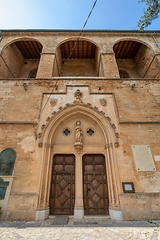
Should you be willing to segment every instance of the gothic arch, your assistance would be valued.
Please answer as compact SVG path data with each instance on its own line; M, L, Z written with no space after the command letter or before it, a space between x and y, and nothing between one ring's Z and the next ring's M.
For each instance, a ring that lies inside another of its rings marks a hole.
M50 188L50 184L52 164L52 159L54 154L58 154L53 152L52 139L56 130L61 123L75 116L84 116L89 119L95 122L98 126L103 136L104 142L104 146L102 154L104 154L106 159L106 167L108 178L109 202L109 206L110 210L115 209L120 210L119 195L121 192L121 187L119 177L118 167L116 155L116 147L120 146L117 144L118 133L115 133L115 125L111 123L111 119L105 116L104 112L99 112L97 108L93 108L92 106L88 106L82 103L78 104L77 103L73 104L67 106L60 110L56 113L52 113L54 114L52 118L48 118L48 121L45 127L43 125L43 133L40 134L39 145L41 148L42 153L41 164L41 177L38 206L37 211L48 211L46 214L49 214L49 205ZM75 150L75 155L77 154Z

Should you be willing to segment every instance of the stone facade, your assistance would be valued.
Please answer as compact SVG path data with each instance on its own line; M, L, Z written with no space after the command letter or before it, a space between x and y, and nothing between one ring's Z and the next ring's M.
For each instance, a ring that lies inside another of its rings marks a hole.
M79 34L79 31L11 31L7 30L2 32L2 39L0 43L0 100L1 105L0 120L0 150L11 148L16 151L16 159L12 176L7 176L2 173L0 177L5 181L9 182L4 199L0 198L0 205L2 209L1 219L10 220L41 220L49 217L50 211L50 197L52 186L54 156L59 156L72 154L75 158L75 175L74 184L75 193L74 207L74 218L83 218L85 211L84 169L83 156L105 156L105 169L107 178L108 210L104 210L103 214L109 213L112 219L121 220L139 220L160 219L160 101L160 32L155 33L157 44L153 38L153 32L123 31L84 31L69 60L67 59ZM99 204L102 192L91 180L89 187L95 192L88 198L93 198L87 206L92 208L92 204ZM82 134L81 139L77 141L76 131L77 121L79 123ZM141 149L134 154L134 146ZM129 184L127 189L123 188L124 184ZM101 166L97 166L98 172Z

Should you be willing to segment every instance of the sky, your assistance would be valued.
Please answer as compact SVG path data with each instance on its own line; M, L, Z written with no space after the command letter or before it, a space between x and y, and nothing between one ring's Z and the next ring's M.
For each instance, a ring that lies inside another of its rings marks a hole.
M95 1L96 0L0 0L1 13L0 14L0 30L7 29L67 29L80 30L83 26L92 7ZM96 5L93 11L85 28L85 30L93 29L102 30L138 30L137 23L140 18L143 14L143 10L145 7L145 3L138 3L138 0L98 0ZM144 30L160 30L160 18L153 21L152 25Z

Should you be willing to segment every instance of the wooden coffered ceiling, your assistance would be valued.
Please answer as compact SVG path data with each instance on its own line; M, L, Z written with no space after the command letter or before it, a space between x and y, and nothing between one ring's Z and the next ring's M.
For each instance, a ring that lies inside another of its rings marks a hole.
M78 41L72 53L70 58L73 59L94 59L95 57L96 47L93 43L86 41L80 41L82 40ZM77 41L69 41L64 43L60 46L60 47L62 58L63 59L67 59L69 56L76 42Z
M42 50L42 45L39 43L35 41L18 41L16 42L15 43L16 47L17 47L25 59L40 59L40 54Z
M133 59L138 51L142 45L141 43L134 41L121 41L116 44L115 45L113 49L114 50L116 59Z

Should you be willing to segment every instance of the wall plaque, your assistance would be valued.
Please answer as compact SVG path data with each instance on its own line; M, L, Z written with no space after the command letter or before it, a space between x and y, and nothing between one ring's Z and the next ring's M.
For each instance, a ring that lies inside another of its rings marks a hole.
M11 176L13 172L14 165L16 157L16 153L14 149L10 148L7 148L3 150L0 154L0 176Z
M124 193L134 193L135 191L133 182L122 182L123 190Z
M148 145L132 145L132 149L134 158L137 171L156 171L155 165L154 162L150 148L150 146Z

